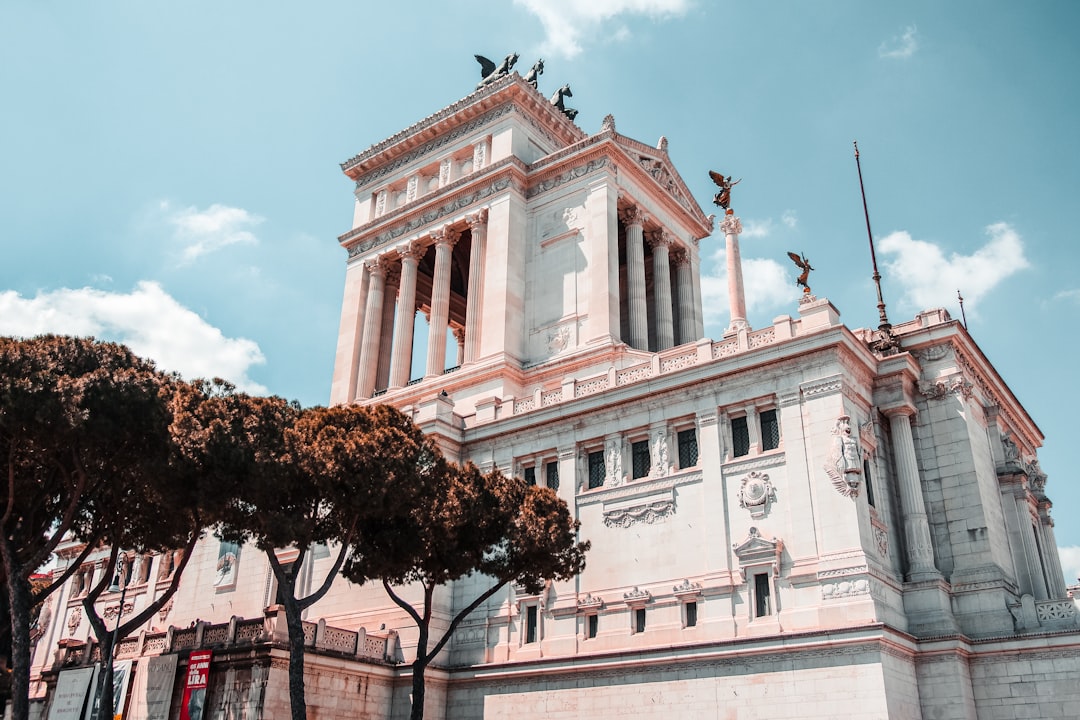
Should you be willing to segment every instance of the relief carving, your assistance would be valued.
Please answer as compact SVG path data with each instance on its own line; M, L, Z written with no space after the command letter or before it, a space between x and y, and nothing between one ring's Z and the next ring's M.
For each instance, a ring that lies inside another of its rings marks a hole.
M776 500L775 490L767 474L754 471L748 474L743 480L739 492L739 499L740 507L749 510L753 518L762 518L768 513L770 503Z
M862 471L862 456L857 440L853 437L849 415L840 415L832 432L834 439L824 468L834 487L842 496L854 498L858 495Z

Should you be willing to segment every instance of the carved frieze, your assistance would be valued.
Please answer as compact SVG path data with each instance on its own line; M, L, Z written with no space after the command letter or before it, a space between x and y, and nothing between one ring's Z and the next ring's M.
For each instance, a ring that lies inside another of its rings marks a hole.
M601 608L603 605L603 601L601 598L592 596L590 593L587 593L578 599L577 605L579 610L593 610Z
M675 503L673 499L663 499L629 507L607 510L603 511L604 524L608 527L619 527L626 528L638 523L653 524L662 520L673 514L675 510Z
M919 380L918 389L921 394L928 399L939 400L951 395L955 395L967 399L972 398L974 385L961 374L935 381Z
M538 195L558 187L608 165L611 160L606 156L591 160L586 163L572 168L558 175L544 180L529 188L526 193L526 197L530 199Z
M622 596L628 605L635 605L644 604L651 600L651 594L645 590L640 590L636 585Z
M870 581L866 578L859 578L852 580L841 580L822 584L821 588L822 600L828 600L860 596L870 594Z
M701 594L703 589L701 583L691 583L688 579L684 579L680 584L673 587L673 593L678 597L687 597Z

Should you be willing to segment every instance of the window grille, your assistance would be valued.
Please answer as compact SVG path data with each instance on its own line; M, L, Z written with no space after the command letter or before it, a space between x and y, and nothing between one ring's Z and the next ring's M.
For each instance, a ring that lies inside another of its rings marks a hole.
M650 467L650 457L649 444L647 440L632 443L631 449L632 461L632 478L636 479L648 476Z
M677 435L679 462L680 469L682 469L696 466L698 462L698 446L696 434L696 430L691 428L687 430L679 431Z
M558 464L556 460L551 462L547 463L545 470L546 470L546 481L547 487L553 490L559 490L559 479Z
M591 489L602 487L604 483L605 473L604 455L602 451L588 453L588 470L589 474L588 483L588 488Z
M777 413L776 409L771 409L762 412L760 415L760 421L762 440L762 450L771 450L777 448L779 444L780 437Z
M733 457L746 456L749 452L749 431L746 416L731 418Z
M536 485L536 476L534 467L526 467L524 470L524 480L527 485Z

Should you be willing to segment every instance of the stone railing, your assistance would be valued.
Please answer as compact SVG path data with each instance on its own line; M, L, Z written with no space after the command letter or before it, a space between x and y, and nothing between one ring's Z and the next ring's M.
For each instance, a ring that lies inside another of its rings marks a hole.
M115 655L116 659L128 659L205 648L238 648L259 645L287 645L288 631L284 607L272 606L266 609L265 618L246 619L234 617L228 623L214 624L200 622L186 628L171 627L166 631L143 632L123 639L119 642ZM369 662L396 663L402 660L396 632L370 636L363 627L355 631L329 626L323 618L316 622L304 621L304 646L310 652L348 656ZM101 651L98 643L64 639L59 644L54 665L57 669L100 661Z
M510 414L518 415L561 404L579 398L623 387L680 371L695 366L736 356L792 338L798 333L799 322L788 318L780 318L776 325L753 331L742 330L735 335L716 342L706 339L677 347L655 354L646 362L620 369L612 368L605 374L594 374L581 378L568 378L558 387L536 390L530 395L514 398L503 406ZM465 424L470 425L476 422L476 418L468 418Z

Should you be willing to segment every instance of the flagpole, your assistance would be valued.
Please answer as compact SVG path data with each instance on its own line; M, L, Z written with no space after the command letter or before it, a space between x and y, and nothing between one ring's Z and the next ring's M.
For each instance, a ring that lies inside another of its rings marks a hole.
M857 140L854 144L856 162L869 243L873 272L872 278L875 284L879 317L879 326L877 335L870 343L871 349L885 355L891 355L898 351L899 342L892 333L890 324L887 317L885 304L881 288L881 276L878 268L866 197L861 170Z

